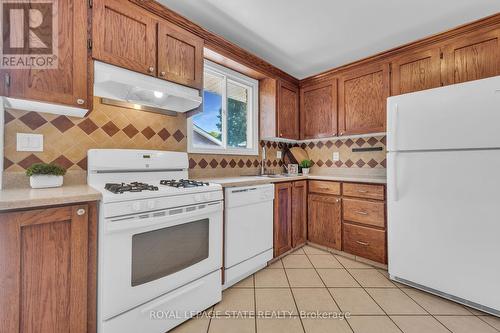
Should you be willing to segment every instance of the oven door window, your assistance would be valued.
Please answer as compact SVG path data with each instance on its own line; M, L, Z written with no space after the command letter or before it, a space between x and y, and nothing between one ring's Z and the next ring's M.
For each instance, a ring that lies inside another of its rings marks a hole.
M132 271L131 286L137 286L158 279L182 270L199 262L207 258L209 254L209 219L203 219L197 221L133 235L132 238Z

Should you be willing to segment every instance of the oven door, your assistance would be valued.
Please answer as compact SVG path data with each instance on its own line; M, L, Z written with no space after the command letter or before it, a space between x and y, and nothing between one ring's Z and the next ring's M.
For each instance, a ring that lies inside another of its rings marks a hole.
M99 248L99 300L101 320L106 320L221 268L222 264L222 211L223 207L221 202L214 202L151 212L105 219L100 231Z

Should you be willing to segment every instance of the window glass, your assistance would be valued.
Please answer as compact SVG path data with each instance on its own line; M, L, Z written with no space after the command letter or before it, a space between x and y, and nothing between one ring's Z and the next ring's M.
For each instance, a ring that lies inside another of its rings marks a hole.
M247 134L248 126L248 87L236 84L232 82L228 82L227 87L227 142L228 146L240 148L247 148L248 132Z

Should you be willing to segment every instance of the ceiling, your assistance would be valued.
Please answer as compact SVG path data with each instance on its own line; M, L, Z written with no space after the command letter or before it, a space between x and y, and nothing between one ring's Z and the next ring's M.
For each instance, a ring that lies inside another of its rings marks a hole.
M500 11L500 0L302 0L156 0L177 12L213 32L242 47L288 73L300 79L374 54L454 27L495 13Z

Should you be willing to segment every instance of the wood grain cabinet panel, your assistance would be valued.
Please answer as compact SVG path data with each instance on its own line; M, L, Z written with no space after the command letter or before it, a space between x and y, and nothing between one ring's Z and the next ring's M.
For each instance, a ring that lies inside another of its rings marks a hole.
M307 139L337 136L337 79L332 79L327 82L305 87L301 87L300 92L300 135L301 139Z
M95 331L95 289L95 274L95 222L95 203L0 214L0 265L2 269L0 275L0 332L67 332L82 333Z
M337 182L327 181L314 180L310 180L309 183L309 192L314 193L325 194L336 195L340 195L341 193L341 183Z
M279 183L275 184L274 223L274 258L292 249L292 185L289 181L284 183Z
M373 226L383 228L385 228L385 206L384 202L369 201L365 200L350 199L344 198L343 201L343 220L346 221L356 222Z
M380 200L384 200L385 196L385 189L384 185L363 184L355 183L343 183L343 195L346 196L364 198Z
M309 194L308 199L308 239L312 242L335 249L341 250L342 239L341 210L341 199L335 196L331 196L314 194Z
M203 49L204 43L202 39L170 23L162 21L158 27L158 76L167 80L199 89L203 88Z
M277 127L278 136L281 138L294 139L299 139L299 93L297 87L284 81L278 81L278 104Z
M92 54L95 59L149 75L156 75L157 53L156 42L157 44L157 21L150 13L127 1L111 0L94 0L93 9L93 45Z
M448 85L495 76L500 74L500 28L489 31L483 31L468 35L457 39L444 46L442 50L443 54L442 74L444 79L444 83Z
M292 247L294 248L301 245L305 243L307 239L307 181L297 181L292 183Z
M386 254L385 231L362 226L355 225L348 223L344 223L343 233L344 251L368 259L385 264L386 262Z
M375 133L373 132L384 132L386 127L386 100L390 93L389 65L387 63L365 66L345 73L339 80L339 135Z
M391 62L392 70L392 95L397 95L438 87L441 85L441 66L440 51L438 47L436 48L409 54L403 54Z
M10 87L2 87L2 95L26 99L62 104L84 108L89 107L89 102L87 80L88 74L87 41L87 5L86 1L66 0L57 2L58 24L57 28L58 38L58 52L57 56L58 66L54 69L28 69L0 70L3 86L6 75L10 76Z

